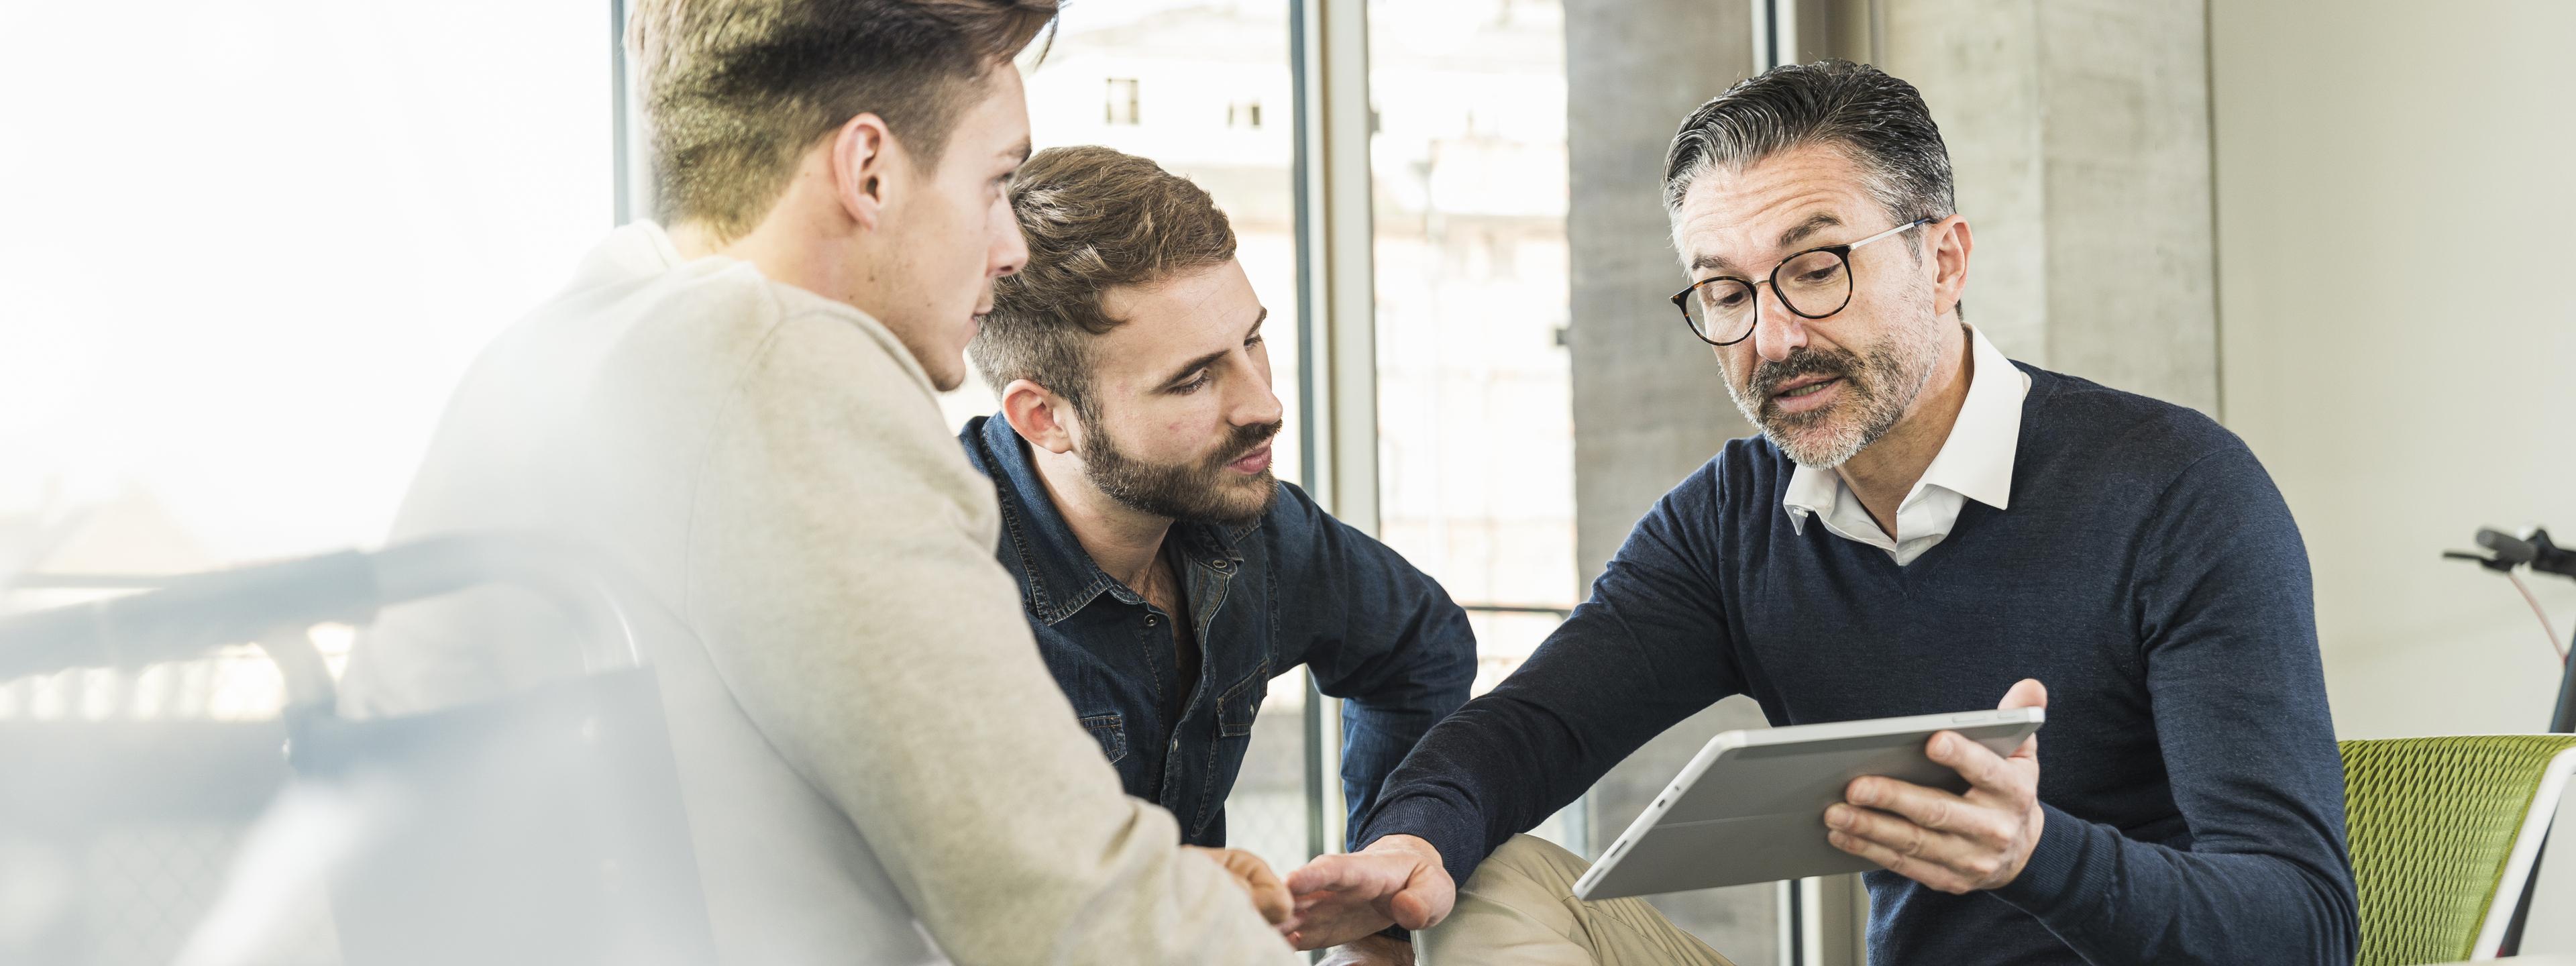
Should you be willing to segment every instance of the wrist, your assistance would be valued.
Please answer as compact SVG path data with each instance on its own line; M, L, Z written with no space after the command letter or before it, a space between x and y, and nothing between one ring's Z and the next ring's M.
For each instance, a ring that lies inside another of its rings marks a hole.
M1440 851L1428 841L1412 834L1388 834L1371 842L1362 850L1368 852L1405 854L1421 858L1436 866L1442 862Z
M2097 897L2111 894L2110 868L2118 860L2103 849L2102 837L2116 842L2118 833L2057 811L2044 817L2036 841L2013 879L1991 891L1996 897L2047 922L2054 922L2056 914L2071 905L2080 907L2088 896Z
M2035 803L2028 812L2024 823L2025 831L2019 847L2009 867L1996 883L1996 887L2007 885L2020 877L2029 864L2033 852L2037 849L2045 830L2045 809Z

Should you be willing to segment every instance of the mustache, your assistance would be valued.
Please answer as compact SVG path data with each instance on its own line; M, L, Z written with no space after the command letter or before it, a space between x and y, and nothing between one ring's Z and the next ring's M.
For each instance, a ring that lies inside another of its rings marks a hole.
M1284 429L1284 419L1268 423L1237 426L1232 430L1225 445L1217 450L1218 455L1211 460L1210 467L1221 468L1245 457L1280 434Z
M1763 360L1756 366L1748 380L1748 394L1755 399L1768 399L1782 383L1812 375L1818 375L1848 379L1861 368L1859 358L1847 352L1820 350L1803 347L1792 351L1788 357L1778 362Z

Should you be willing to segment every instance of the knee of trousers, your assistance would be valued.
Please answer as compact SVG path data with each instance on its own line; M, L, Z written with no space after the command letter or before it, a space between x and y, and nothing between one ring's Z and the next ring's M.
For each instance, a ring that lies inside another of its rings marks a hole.
M1489 895L1508 894L1530 889L1543 890L1540 894L1554 898L1569 895L1573 884L1590 866L1584 859L1551 842L1525 833L1514 836L1489 856L1460 888L1460 892Z
M1581 858L1548 841L1524 834L1516 835L1488 856L1459 888L1450 916L1437 926L1415 933L1416 947L1425 966L1480 966L1495 961L1495 949L1509 948L1526 957L1534 947L1558 951L1584 930L1569 891L1588 866ZM1563 958L1540 956L1550 963Z

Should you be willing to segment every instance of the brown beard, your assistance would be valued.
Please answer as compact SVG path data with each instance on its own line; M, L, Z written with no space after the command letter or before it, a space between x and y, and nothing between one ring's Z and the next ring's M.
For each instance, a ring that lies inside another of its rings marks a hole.
M1269 513L1277 498L1277 483L1268 469L1247 478L1226 468L1280 434L1285 422L1237 426L1214 454L1201 460L1169 464L1155 463L1131 456L1110 439L1105 429L1085 434L1077 448L1089 480L1105 494L1138 511L1177 521L1238 525ZM1089 423L1096 428L1103 425L1096 419Z

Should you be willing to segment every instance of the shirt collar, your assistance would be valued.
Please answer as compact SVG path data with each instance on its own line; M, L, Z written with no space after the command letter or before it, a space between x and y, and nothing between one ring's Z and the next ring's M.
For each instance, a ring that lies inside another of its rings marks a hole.
M1096 564L1052 500L1024 440L1006 420L997 416L971 418L959 436L972 463L994 481L1003 525L1007 564L1013 560L1031 614L1051 626L1079 611L1104 593L1132 605L1143 600ZM1186 560L1201 563L1227 577L1240 570L1243 558L1237 548L1242 538L1260 526L1260 520L1232 527L1178 521L1167 537Z
M1971 380L1962 408L1942 446L1904 502L1909 504L1935 485L2000 510L2008 508L2021 419L2021 407L2032 380L1994 347L1981 331L1965 325L1970 334ZM1782 499L1794 531L1801 534L1809 516L1830 512L1845 487L1836 472L1797 464Z

